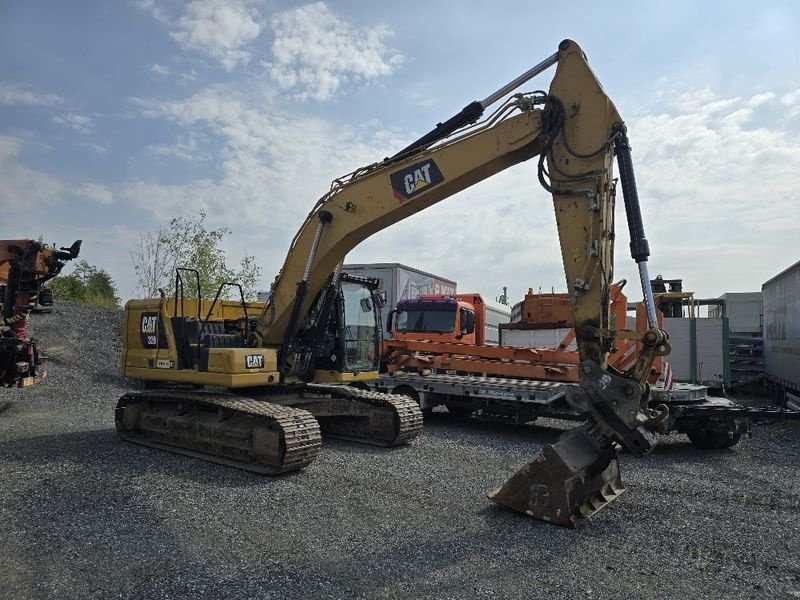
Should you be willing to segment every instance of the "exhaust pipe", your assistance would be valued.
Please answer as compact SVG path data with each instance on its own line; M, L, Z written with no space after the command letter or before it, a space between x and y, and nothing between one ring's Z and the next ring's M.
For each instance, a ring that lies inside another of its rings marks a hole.
M489 498L500 505L552 524L572 528L594 514L625 491L620 475L616 446L606 438L593 436L591 424L586 424L565 433L557 443L545 447L533 460L518 471L502 486L488 493Z

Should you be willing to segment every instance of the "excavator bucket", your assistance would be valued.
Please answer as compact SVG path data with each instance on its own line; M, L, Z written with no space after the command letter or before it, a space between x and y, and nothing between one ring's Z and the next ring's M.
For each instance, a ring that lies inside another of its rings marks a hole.
M553 524L573 528L580 522L590 517L625 491L620 476L616 448L609 442L600 442L583 426L569 431L555 444L546 446L536 458L518 471L502 486L487 494L490 499L503 506Z

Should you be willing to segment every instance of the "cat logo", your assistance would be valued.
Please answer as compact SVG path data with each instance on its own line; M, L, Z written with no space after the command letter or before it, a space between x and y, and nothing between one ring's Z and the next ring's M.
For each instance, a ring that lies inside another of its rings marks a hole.
M394 196L401 202L407 200L416 195L444 181L444 177L438 167L432 159L413 165L390 175L390 179Z
M143 313L142 318L141 325L141 329L142 333L149 334L155 334L157 325L157 316L150 313Z
M144 312L141 314L140 327L140 336L143 347L150 349L160 347L165 348L167 345L163 327L160 327L160 320L156 312Z
M245 364L247 369L263 369L264 365L264 356L259 354L257 355L245 355Z
M160 359L156 361L156 368L161 369L173 369L175 365L174 361L170 360Z

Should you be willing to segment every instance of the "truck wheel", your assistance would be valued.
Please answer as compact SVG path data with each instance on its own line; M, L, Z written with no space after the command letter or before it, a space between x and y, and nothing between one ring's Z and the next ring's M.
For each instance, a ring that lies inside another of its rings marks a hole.
M432 413L433 408L421 408L419 396L418 392L413 388L409 386L404 385L394 388L392 391L393 394L405 395L409 397L416 402L420 406L422 414L425 418L429 417Z
M694 431L687 434L690 440L697 448L713 450L718 449L724 449L729 448L737 444L741 438L741 433L735 431L723 432L707 431Z

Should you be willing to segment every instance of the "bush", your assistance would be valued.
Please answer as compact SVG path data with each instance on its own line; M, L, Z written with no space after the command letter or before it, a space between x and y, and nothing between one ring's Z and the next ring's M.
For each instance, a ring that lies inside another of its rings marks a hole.
M120 308L120 302L114 282L110 275L104 270L88 264L85 260L81 260L76 265L72 273L55 277L50 284L56 299L72 301L95 306L110 308Z

